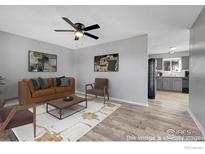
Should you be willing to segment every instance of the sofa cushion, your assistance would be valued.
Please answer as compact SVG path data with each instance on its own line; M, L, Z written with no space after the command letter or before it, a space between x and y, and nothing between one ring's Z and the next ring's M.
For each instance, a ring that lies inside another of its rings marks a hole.
M38 78L40 85L41 89L45 89L48 88L48 83L47 79L41 78L40 77Z
M34 89L36 90L40 89L40 83L38 79L31 79L32 83Z
M32 92L32 97L37 97L44 96L51 95L55 93L55 89L53 88L49 88L45 89L42 89L38 90L33 93Z
M67 78L61 78L61 82L60 86L64 87L69 86L69 79Z
M56 92L56 93L60 93L68 91L72 90L71 89L71 87L57 87L55 88Z
M54 86L54 78L47 78L48 86L48 88L50 88Z
M27 110L20 110L22 111L17 111L13 118L12 119L7 126L6 129L8 129L16 127L23 125L28 124L33 122L33 115L31 111ZM1 113L2 115L2 120L5 121L12 109L11 107L6 107L8 108L4 108Z

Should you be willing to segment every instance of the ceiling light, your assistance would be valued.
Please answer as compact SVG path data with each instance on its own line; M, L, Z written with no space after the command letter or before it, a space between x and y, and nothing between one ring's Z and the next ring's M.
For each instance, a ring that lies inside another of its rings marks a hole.
M176 47L169 47L169 54L174 54L175 53Z
M84 34L80 31L76 31L75 34L75 36L79 38L83 36Z
M170 47L170 50L176 50L176 47Z

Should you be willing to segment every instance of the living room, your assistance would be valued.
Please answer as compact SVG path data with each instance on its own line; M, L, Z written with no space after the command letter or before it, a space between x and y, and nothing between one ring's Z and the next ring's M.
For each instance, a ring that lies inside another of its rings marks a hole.
M1 124L0 141L185 141L204 141L204 124L203 109L198 107L201 103L204 89L200 86L202 96L198 96L199 89L194 86L199 84L196 79L203 83L203 78L196 78L200 70L194 72L204 61L198 58L194 51L194 45L204 37L196 37L205 29L196 27L203 25L205 13L204 5L159 6L132 6L120 5L95 6L89 5L85 6L69 5L10 5L0 5L0 49L1 53L0 60L0 89L1 111L0 120ZM157 91L157 99L148 99L148 94L150 89L148 59L155 58L160 54L169 54L169 49L176 46L174 56L178 55L183 51L189 52L189 70L190 74L189 83L190 91L188 95L174 91ZM193 40L190 46L189 39ZM187 103L184 108L183 102ZM186 138L191 136L196 138ZM185 131L185 134L179 134Z

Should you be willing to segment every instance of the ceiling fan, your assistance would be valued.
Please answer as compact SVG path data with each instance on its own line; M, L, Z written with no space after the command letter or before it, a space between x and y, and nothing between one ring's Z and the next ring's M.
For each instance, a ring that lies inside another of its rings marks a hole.
M75 23L71 22L68 18L64 17L62 17L62 19L72 26L75 29L73 30L53 30L56 32L74 32L75 36L74 40L80 40L78 39L85 35L92 38L97 40L99 37L94 35L87 32L88 31L100 28L101 27L97 24L86 27L85 26L84 24L80 23Z

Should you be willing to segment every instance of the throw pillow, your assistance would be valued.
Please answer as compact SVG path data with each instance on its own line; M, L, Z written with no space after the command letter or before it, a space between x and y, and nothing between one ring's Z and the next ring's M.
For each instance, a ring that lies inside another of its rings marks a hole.
M66 86L69 86L69 82L68 78L61 78L61 85L59 85L64 87Z
M41 89L40 88L40 83L38 79L30 79L32 80L32 84L35 90Z
M38 80L40 84L40 88L43 89L49 88L48 87L48 83L46 79L42 78L39 77Z
M60 77L56 78L56 82L57 86L60 86L61 84L61 78L65 78L65 76Z

